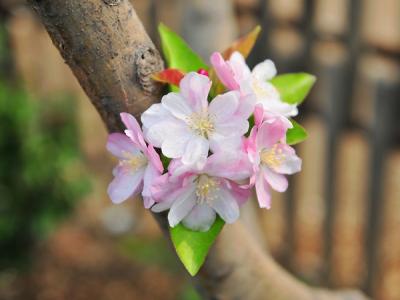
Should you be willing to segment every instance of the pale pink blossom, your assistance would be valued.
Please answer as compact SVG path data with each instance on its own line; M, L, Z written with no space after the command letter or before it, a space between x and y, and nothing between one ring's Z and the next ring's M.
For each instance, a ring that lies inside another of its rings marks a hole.
M113 171L114 178L108 188L108 192L109 196L114 203L120 203L132 196L142 193L145 208L150 208L154 203L150 188L153 182L163 171L163 167L159 156L155 151L152 145L146 145L139 124L133 116L127 113L121 113L121 118L126 127L125 134L117 133L110 134L108 139L107 146L108 151L118 158L119 162Z
M217 75L223 84L230 90L240 91L243 96L253 95L256 99L256 104L261 104L266 112L282 115L286 117L294 116L298 114L297 106L286 103L281 100L279 92L268 80L269 80L276 76L277 72L274 63L268 59L256 65L251 72L250 69L246 63L244 57L238 52L234 52L226 62L220 53L216 52L211 55L211 62Z
M242 136L247 132L249 125L247 120L253 109L253 105L248 102L247 108L243 108L243 103L239 103L239 93L235 91L228 92L217 96L208 104L208 98L211 82L208 77L191 71L180 81L180 93L169 93L163 97L160 104L154 104L142 114L142 120L145 137L153 146L161 148L163 154L170 158L181 158L183 163L187 165L196 164L198 168L204 165L210 150L214 152L219 151L235 151L240 147Z
M157 202L151 209L155 212L161 212L169 209L168 220L171 227L174 227L181 222L188 228L197 231L205 231L209 230L215 220L217 214L227 223L233 223L239 218L239 206L249 199L250 194L250 190L241 188L237 182L244 180L250 176L251 166L246 158L242 160L240 156L235 156L224 153L218 153L210 156L203 168L199 169L185 165L179 160L175 160L170 164L169 172L158 179L153 186L153 194Z
M270 116L265 119L256 107L255 114L255 125L252 130L249 137L246 141L244 146L248 154L249 159L253 166L253 174L251 177L249 186L255 186L257 196L260 207L267 208L271 208L271 188L276 191L283 192L287 190L288 184L286 176L300 171L301 167L301 159L295 154L295 150L285 143L286 130L292 126L290 122L285 118L280 116Z

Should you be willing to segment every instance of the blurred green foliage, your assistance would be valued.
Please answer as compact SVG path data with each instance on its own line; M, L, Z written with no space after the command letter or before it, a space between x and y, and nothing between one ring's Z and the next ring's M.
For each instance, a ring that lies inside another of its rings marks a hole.
M61 219L69 213L80 198L88 189L88 180L85 176L80 162L78 141L77 126L73 102L71 97L49 101L40 101L30 98L27 93L15 86L0 80L0 255L0 269L8 267L22 267L28 262L31 251L38 241L47 235Z

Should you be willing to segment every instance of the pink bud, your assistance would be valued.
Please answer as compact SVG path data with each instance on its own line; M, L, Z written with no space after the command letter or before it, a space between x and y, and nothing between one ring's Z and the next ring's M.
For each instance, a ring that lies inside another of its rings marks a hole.
M196 72L200 74L208 77L209 75L208 71L204 69L201 68Z

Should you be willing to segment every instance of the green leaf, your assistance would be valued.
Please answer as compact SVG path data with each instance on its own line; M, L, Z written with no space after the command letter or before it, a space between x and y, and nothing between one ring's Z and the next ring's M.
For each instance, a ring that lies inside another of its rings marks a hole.
M308 94L314 84L316 80L316 77L310 74L306 73L291 73L279 75L271 79L270 81L278 90L281 96L282 101L292 104L298 104L302 103L305 98Z
M225 223L219 216L217 218L213 225L207 232L199 232L188 229L181 224L179 224L175 227L170 229L170 235L178 256L187 270L192 276L196 275L203 263L211 246L222 229Z
M178 69L184 72L197 71L200 69L207 69L209 68L203 61L198 54L193 51L182 38L165 25L161 23L158 28L161 40L162 49L169 68L173 68Z
M305 129L300 124L293 120L290 120L293 126L293 128L288 129L286 135L286 140L287 144L292 145L299 143L303 141L307 138L308 135Z

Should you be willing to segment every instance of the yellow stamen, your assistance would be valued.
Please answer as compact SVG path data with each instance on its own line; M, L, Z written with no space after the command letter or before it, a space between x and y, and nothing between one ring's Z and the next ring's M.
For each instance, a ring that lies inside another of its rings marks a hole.
M191 130L197 134L206 138L208 138L210 134L214 131L214 124L212 121L211 116L207 113L193 113L188 119L188 123Z
M277 146L280 144L276 144L271 148L262 150L260 155L261 161L269 167L273 168L278 167L282 164L285 158L285 153L284 155L282 149Z
M209 204L214 200L216 199L215 191L219 190L219 182L214 179L213 178L206 175L201 175L198 179L198 183L195 191L197 198L197 203L200 204Z
M135 155L131 153L126 152L124 155L127 159L122 161L121 163L124 164L129 165L132 170L137 170L145 166L148 162L147 158L141 153Z

